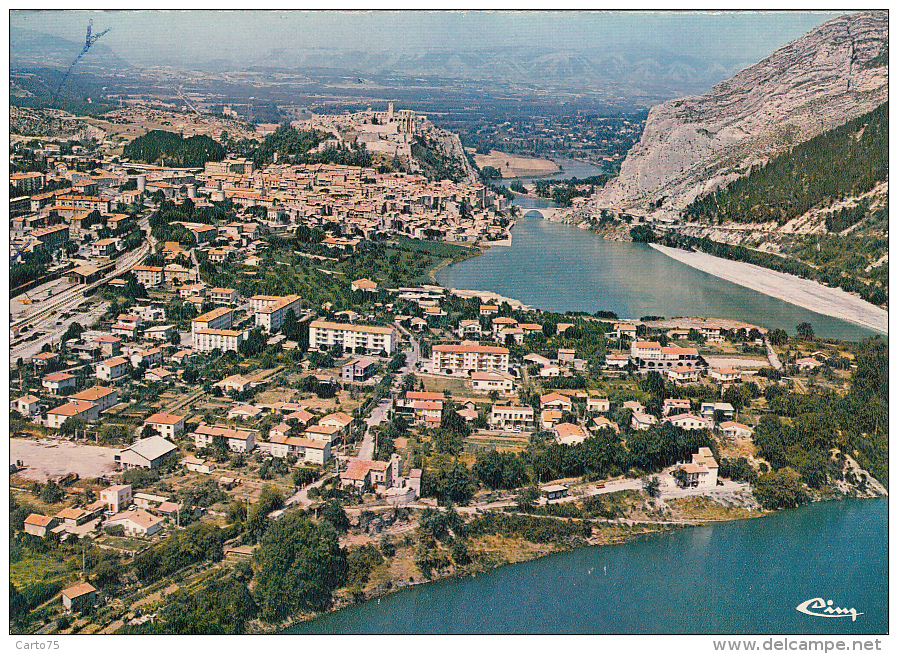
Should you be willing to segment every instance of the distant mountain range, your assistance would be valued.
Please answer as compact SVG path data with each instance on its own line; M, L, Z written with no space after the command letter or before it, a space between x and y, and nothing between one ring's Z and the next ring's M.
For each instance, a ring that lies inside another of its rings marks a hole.
M598 46L588 51L550 50L540 47L489 48L472 51L433 50L413 53L390 51L363 51L320 49L307 49L298 53L282 47L273 48L257 58L250 56L239 61L223 58L185 62L173 48L170 59L152 64L217 72L263 67L298 72L311 69L336 71L355 76L392 75L492 82L576 91L591 88L628 96L673 97L684 94L700 93L754 62L712 56L705 58L679 55L650 44L635 43L622 47ZM10 61L12 66L69 66L84 43L29 31L11 32ZM143 63L119 55L99 40L79 65L89 68L139 69Z
M10 30L10 65L19 67L36 66L42 67L55 66L68 68L84 47L84 41L75 41L28 30ZM88 54L79 62L78 66L118 69L127 69L133 66L117 55L99 39L91 47Z
M447 50L406 53L387 51L349 51L309 50L297 56L282 49L273 49L259 59L260 65L286 69L300 69L308 67L339 69L365 74L398 74L474 80L511 82L522 85L535 84L572 89L603 85L654 93L659 91L700 92L754 62L712 57L705 59L678 55L657 47L643 44L631 44L624 48L603 47L588 51L549 50L539 47L500 48L461 52Z

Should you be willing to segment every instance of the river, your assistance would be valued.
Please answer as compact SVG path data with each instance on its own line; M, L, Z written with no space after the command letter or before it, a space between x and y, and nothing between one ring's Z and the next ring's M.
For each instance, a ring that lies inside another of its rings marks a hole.
M700 271L664 255L646 244L605 240L573 225L544 220L537 211L528 211L512 229L512 245L491 247L481 255L444 268L435 275L438 283L450 288L488 290L538 308L557 312L582 311L593 313L600 310L611 311L621 318L639 318L650 314L667 317L692 316L739 320L768 328L782 328L793 334L798 323L809 322L818 336L857 341L877 333L864 327L805 309ZM555 206L551 201L531 198L519 198L534 207Z
M496 569L473 578L448 579L421 585L339 611L292 628L288 634L585 634L880 634L888 632L888 498L817 503L757 519L715 524L644 536L625 544L584 548ZM832 600L835 606L863 613L857 619L816 617L799 612L795 607L815 597Z

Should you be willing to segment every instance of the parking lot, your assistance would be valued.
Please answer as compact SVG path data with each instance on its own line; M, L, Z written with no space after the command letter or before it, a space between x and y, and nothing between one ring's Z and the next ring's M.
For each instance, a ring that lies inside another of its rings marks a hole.
M9 442L11 463L21 459L26 467L18 473L20 477L33 481L45 482L49 479L58 479L72 472L77 473L80 478L96 478L107 474L115 470L114 456L119 453L120 449L72 443L67 441L44 439L39 440L16 438L11 438Z

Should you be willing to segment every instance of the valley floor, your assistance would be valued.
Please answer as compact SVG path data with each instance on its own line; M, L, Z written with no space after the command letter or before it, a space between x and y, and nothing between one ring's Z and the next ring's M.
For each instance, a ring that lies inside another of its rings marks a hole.
M690 252L657 244L651 246L666 255L701 271L824 315L832 316L888 334L888 312L840 289L831 288L810 280L764 268L751 264L724 259L700 252Z

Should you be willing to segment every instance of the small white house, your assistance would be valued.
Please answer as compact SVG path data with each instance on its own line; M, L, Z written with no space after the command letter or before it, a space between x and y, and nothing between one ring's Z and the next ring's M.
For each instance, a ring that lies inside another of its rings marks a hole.
M137 535L150 536L161 530L163 525L163 519L154 516L142 509L136 509L117 514L108 519L105 524L106 527L118 526L122 526L126 534L132 536Z
M15 408L22 415L27 417L39 414L40 408L39 398L30 394L19 398L15 402Z
M115 357L99 363L96 368L96 377L101 380L109 381L121 378L127 373L129 364L128 360L123 357Z
M152 427L156 431L162 436L168 439L172 439L179 433L185 430L185 417L166 413L157 413L152 415L145 421L144 425Z

